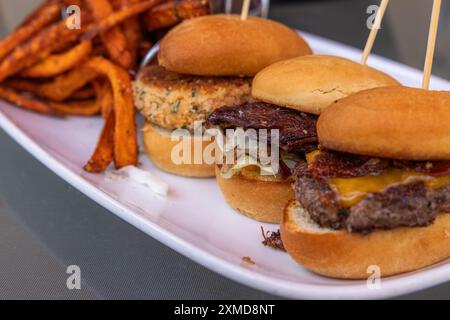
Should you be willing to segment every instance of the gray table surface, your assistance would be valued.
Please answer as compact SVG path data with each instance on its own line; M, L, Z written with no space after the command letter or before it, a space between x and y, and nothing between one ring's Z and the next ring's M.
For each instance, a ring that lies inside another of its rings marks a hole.
M178 254L121 220L80 193L42 165L0 130L0 299L277 299L277 297L243 286L214 273ZM295 4L278 4L273 7L272 16L293 26L357 46L362 46L366 36L360 25L365 19L365 11L368 1L346 1L328 2L321 6L317 3ZM400 298L423 299L450 299L450 282L443 285ZM393 39L389 35L389 26L385 26L383 39L377 42L375 52L401 61L393 45ZM77 265L81 267L82 290L68 290L66 286L67 277L66 270L68 265ZM317 14L327 18L317 20ZM341 16L346 14L346 19L336 19Z

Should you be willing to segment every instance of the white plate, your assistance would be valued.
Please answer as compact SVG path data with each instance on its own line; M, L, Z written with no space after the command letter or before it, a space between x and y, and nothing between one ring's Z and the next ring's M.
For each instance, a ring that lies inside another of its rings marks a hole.
M82 167L94 147L102 122L100 118L83 118L55 119L28 112L0 102L0 126L20 144L50 169L92 199L134 226L173 249L212 270L241 283L273 294L293 298L331 298L346 299L391 297L405 294L436 285L450 280L450 263L442 263L421 271L383 279L379 290L369 289L365 281L345 281L333 280L312 274L298 265L285 253L264 247L261 243L262 238L259 223L235 213L227 207L218 188L213 179L203 180L181 178L160 172L146 159L142 156L143 167L158 175L171 185L171 194L167 199L156 196L139 186L125 181L106 181L104 175L95 175L84 172ZM389 73L406 85L420 86L421 72L380 57L372 56L369 63L373 66ZM360 58L360 51L316 36L306 35L315 52L339 55L356 60ZM437 89L450 89L450 82L433 77L432 86ZM242 257L251 257L255 265L242 264ZM265 229L276 230L276 225L264 225Z

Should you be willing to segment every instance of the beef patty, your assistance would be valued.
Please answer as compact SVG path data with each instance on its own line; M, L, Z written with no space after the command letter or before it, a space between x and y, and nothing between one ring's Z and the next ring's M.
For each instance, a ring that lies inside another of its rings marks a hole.
M409 227L426 226L433 222L439 213L450 212L450 183L435 189L428 187L422 182L418 181L402 184L393 185L378 192L369 193L363 200L350 207L345 207L341 204L338 193L328 183L328 178L344 178L377 175L389 168L407 168L416 172L439 176L446 175L450 170L450 163L442 162L400 162L384 159L374 159L325 151L311 163L302 162L298 163L294 171L294 188L298 202L309 212L312 219L322 227L367 233L375 229L390 229L403 226Z

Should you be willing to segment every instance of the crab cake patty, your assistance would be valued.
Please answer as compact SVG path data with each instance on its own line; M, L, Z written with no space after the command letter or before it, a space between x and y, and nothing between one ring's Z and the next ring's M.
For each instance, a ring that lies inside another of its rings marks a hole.
M195 121L204 121L211 112L220 107L228 105L238 105L253 101L251 97L251 78L231 77L202 77L187 75L183 75L168 71L160 66L152 65L145 68L134 83L134 94L136 107L148 121L163 128L171 130L181 128L193 129Z

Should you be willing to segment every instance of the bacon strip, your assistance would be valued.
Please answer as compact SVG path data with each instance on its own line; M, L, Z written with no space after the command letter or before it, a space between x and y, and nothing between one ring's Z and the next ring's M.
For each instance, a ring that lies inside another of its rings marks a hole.
M313 176L317 178L327 179L334 178L350 178L368 176L379 175L389 168L394 168L418 172L424 174L432 176L444 176L450 174L450 161L402 161L387 159L369 157L337 152L329 150L323 150L314 158L313 162L309 165L309 169Z
M317 137L316 128L317 116L303 113L297 111L292 109L278 107L267 103L256 102L253 103L230 107L223 107L213 112L208 118L205 124L208 127L218 126L223 129L230 128L256 129L254 130L265 129L270 130L275 129L279 129L280 139L280 148L287 152L296 152L303 153L306 151L312 151L311 145L317 146ZM268 133L268 138L270 141L270 133Z

